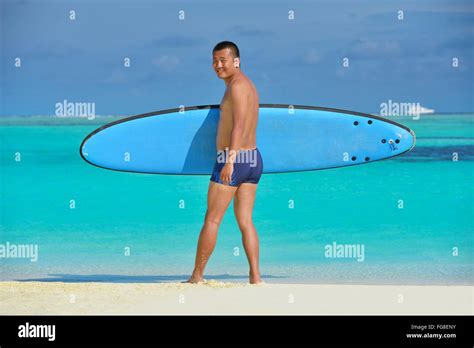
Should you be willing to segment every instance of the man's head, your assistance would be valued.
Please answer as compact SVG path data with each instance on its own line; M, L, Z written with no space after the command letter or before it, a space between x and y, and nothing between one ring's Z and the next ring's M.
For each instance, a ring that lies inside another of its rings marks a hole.
M240 54L237 45L232 42L228 41L224 41L219 43L214 47L213 52L213 67L219 78L224 79L228 78L235 74L239 70L240 66Z

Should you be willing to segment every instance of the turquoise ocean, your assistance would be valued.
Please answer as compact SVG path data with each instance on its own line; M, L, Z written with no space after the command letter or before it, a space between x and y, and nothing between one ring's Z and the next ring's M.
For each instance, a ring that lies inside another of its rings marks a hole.
M474 248L474 114L421 115L419 121L406 116L390 118L409 127L417 134L416 147L410 152L395 158L357 166L310 172L263 175L258 188L254 212L254 222L260 237L261 270L265 281L285 283L368 284L474 284L473 266ZM31 281L161 282L186 280L192 270L197 240L205 212L209 176L180 176L127 173L101 169L88 164L79 156L79 147L83 139L95 129L118 118L98 117L93 120L37 116L37 117L0 117L0 244L33 244L38 246L37 262L22 258L0 258L0 279ZM217 245L207 268L206 279L236 282L247 282L248 268L239 230L231 206L220 228ZM364 246L363 259L326 257L326 247L334 243Z

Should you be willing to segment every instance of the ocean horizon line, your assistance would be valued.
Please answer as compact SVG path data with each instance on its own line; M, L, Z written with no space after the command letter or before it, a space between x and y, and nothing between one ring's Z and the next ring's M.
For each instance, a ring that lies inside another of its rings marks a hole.
M52 114L33 114L23 115L1 114L0 118L15 117L49 117L59 119L86 119L91 117L89 116L59 116ZM467 115L474 114L474 110L472 111L445 112L421 113L420 116L435 115ZM137 115L141 113L133 113L131 114L108 114L94 115L93 118L98 117L125 117ZM369 114L384 117L411 117L414 115L382 115L377 112L366 112ZM156 112L161 111L159 110L155 110Z

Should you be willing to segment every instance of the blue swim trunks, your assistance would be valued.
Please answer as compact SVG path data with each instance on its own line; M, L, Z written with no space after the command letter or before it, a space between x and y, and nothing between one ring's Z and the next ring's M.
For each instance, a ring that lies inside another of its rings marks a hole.
M237 186L243 183L247 183L258 184L263 171L263 162L258 148L247 150L240 150L235 159L232 176L232 180L229 184L232 186ZM218 152L217 157L210 180L217 183L224 184L220 178L221 171L226 163L227 156L228 155L222 152Z

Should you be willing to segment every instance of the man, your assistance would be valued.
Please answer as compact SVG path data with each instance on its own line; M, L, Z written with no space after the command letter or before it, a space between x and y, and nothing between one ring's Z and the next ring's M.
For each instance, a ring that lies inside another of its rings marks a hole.
M240 69L240 56L238 47L233 42L225 41L216 45L213 50L213 68L219 78L225 80L226 90L220 105L220 117L216 141L218 157L214 166L208 190L207 207L204 223L199 238L196 255L194 271L188 282L197 283L203 280L205 266L215 247L218 230L223 217L230 203L234 198L234 213L240 229L245 250L250 267L249 282L253 284L261 282L259 267L259 243L257 233L252 220L252 216L257 186L263 170L263 162L256 145L256 131L258 119L259 103L258 95L255 87L249 78L244 75Z

